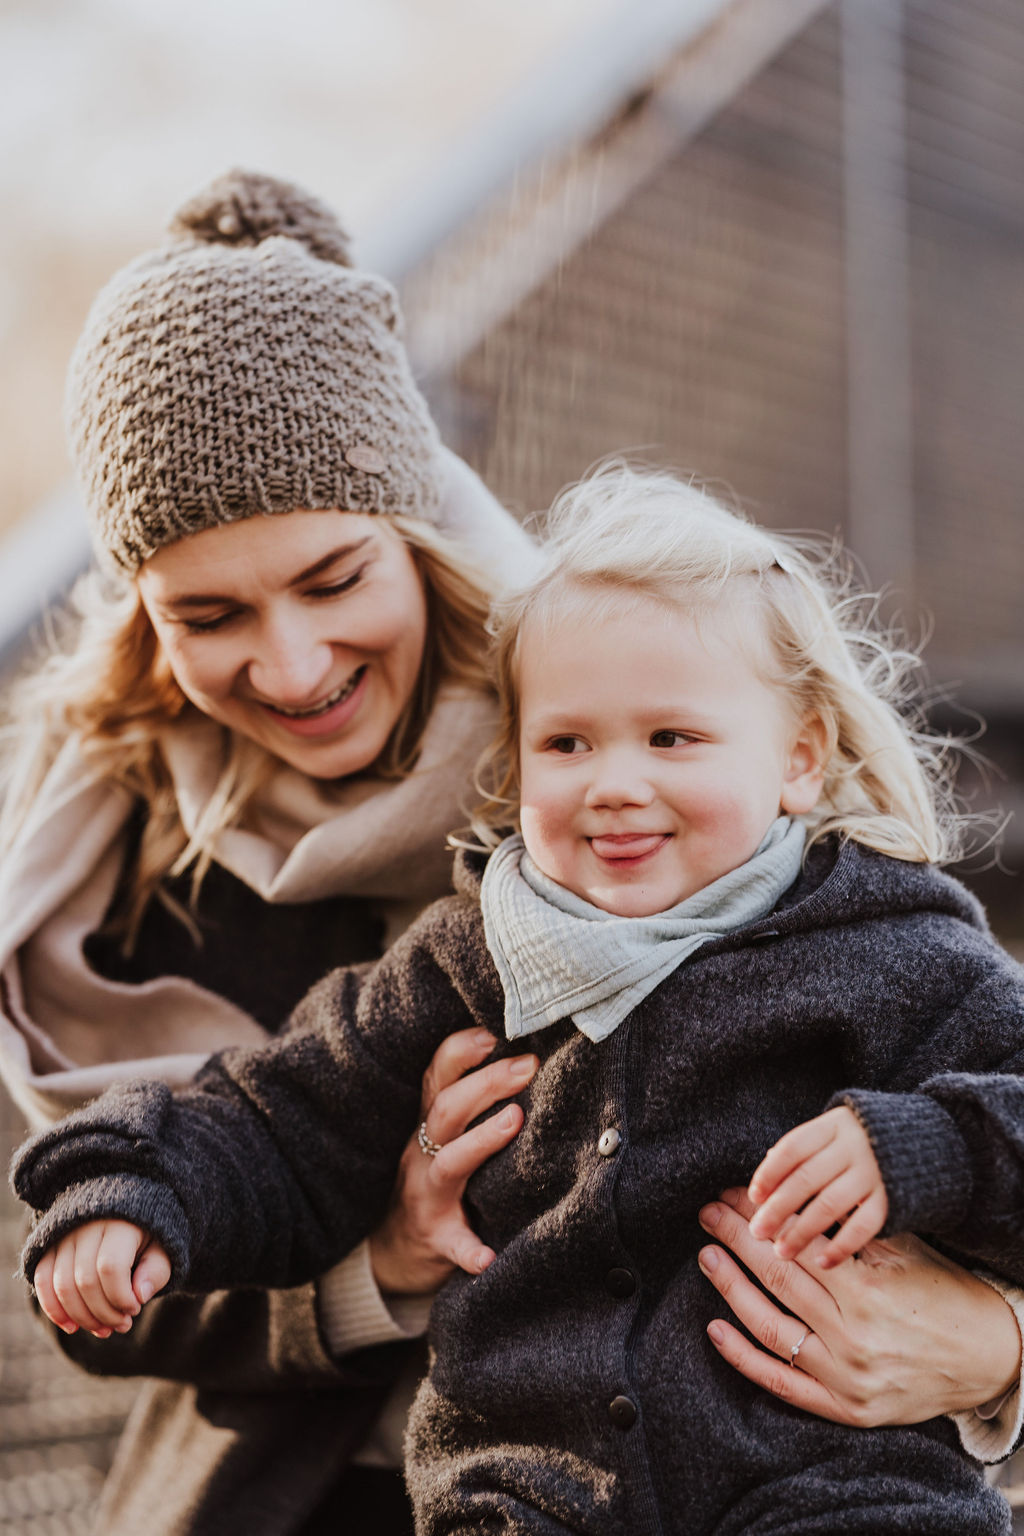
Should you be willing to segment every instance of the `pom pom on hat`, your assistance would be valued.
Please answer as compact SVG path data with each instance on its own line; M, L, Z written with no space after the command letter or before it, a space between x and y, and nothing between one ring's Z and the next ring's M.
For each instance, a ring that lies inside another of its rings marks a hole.
M234 169L215 180L209 187L186 202L176 213L169 226L171 236L230 246L255 246L269 238L282 235L300 242L316 257L347 267L352 266L348 237L332 211L325 204L292 183L257 173Z
M69 441L87 507L96 553L106 565L131 576L159 548L204 529L249 517L320 508L439 519L443 473L438 433L416 384L403 346L398 296L384 279L351 267L345 234L330 210L296 186L265 176L233 170L190 201L176 215L167 241L116 274L93 304L69 367L66 407Z

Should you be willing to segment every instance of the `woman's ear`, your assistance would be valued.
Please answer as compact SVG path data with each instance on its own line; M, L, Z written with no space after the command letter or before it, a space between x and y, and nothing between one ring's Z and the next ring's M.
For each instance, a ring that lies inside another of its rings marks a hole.
M796 815L806 814L815 808L822 791L829 747L827 727L818 714L806 716L799 726L790 746L782 790L780 808L785 814Z

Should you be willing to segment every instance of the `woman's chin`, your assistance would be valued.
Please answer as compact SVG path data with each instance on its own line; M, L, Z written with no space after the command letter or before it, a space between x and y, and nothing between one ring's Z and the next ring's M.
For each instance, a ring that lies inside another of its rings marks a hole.
M340 728L328 731L297 731L283 724L283 717L273 712L259 709L254 713L223 720L234 732L254 741L282 763L314 779L333 780L361 773L372 767L385 749L392 727L390 720L379 721L369 715Z
M351 737L341 740L330 738L285 738L262 742L285 764L312 778L326 780L334 780L359 774L371 768L381 754L387 741L386 732L379 740L377 733L358 732Z

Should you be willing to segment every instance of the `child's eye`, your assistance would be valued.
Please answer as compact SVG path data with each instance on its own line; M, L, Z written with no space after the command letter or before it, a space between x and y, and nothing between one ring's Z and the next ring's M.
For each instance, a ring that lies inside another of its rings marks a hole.
M560 736L551 739L548 744L549 750L562 755L571 755L585 750L585 745L580 738L573 736Z
M658 749L667 749L690 742L693 738L685 733L673 730L661 730L653 733L650 739L651 746Z

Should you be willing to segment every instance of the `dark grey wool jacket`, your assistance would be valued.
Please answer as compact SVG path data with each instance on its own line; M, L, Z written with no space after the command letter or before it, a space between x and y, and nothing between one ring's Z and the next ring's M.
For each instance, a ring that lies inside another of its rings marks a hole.
M602 1536L779 1536L817 1533L1008 1533L1008 1510L961 1451L950 1422L864 1432L816 1420L758 1391L722 1362L704 1332L721 1304L697 1268L698 1208L728 1185L745 1182L769 1146L786 1130L845 1097L867 1124L887 1184L893 1230L913 1229L1024 1281L1024 973L990 940L980 908L959 884L931 867L898 862L849 845L815 849L805 873L771 916L706 945L647 998L608 1040L595 1045L567 1022L531 1037L542 1065L524 1097L524 1130L470 1181L471 1220L499 1257L481 1277L456 1276L438 1296L431 1319L432 1367L411 1419L408 1474L422 1532L598 1533ZM478 898L481 860L467 857L457 871L457 895L435 905L373 970L333 972L301 1003L293 1031L258 1052L228 1052L210 1062L189 1093L141 1082L115 1090L26 1145L14 1168L16 1190L39 1214L24 1257L27 1276L54 1238L85 1219L117 1214L153 1231L171 1254L178 1289L292 1285L326 1269L375 1225L388 1199L398 1158L417 1117L421 1075L442 1036L473 1023L501 1032L502 992L484 941Z

